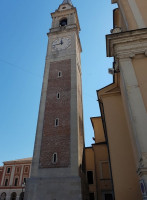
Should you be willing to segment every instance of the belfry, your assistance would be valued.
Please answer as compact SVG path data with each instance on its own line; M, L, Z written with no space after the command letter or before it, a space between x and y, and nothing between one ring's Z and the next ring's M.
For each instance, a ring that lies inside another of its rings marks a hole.
M79 35L80 27L76 8L72 4L70 0L64 0L63 2L55 12L51 14L52 18L52 26L48 34L49 41L48 43L45 68L40 104L38 120L32 165L31 176L27 183L25 196L25 200L77 200L86 199L83 195L83 181L82 181L84 165L84 140L83 117L82 90L81 79L81 65L80 54L82 50Z

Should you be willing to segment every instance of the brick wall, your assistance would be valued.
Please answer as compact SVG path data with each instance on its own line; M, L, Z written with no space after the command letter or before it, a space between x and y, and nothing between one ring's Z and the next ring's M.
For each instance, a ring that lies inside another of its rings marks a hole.
M65 60L63 61L62 61L50 63L50 67L48 84L45 111L43 130L42 142L40 156L40 167L45 168L64 167L68 167L70 164L70 110L71 88L71 60ZM57 162L55 163L52 162L52 158L54 153L57 153ZM59 126L55 127L55 119L58 118L59 120ZM58 100L57 97L57 93L60 93L60 97ZM58 73L61 72L61 77L58 77Z

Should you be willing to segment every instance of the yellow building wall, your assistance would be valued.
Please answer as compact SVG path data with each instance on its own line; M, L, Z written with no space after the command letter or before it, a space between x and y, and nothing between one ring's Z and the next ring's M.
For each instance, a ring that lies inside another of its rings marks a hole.
M117 94L118 95L107 95L103 98L103 102L105 113L105 118L107 127L107 131L109 140L109 144L111 159L112 173L113 177L115 194L116 200L140 200L142 199L139 186L139 181L136 173L135 162L133 155L133 152L129 135L129 132L122 102L121 97L121 96Z
M105 138L104 134L102 121L101 117L92 117L91 120L93 126L95 138L95 143L102 142L106 141L105 140Z
M93 146L85 149L86 161L86 171L93 171L94 177L94 184L89 184L89 191L90 193L94 192L95 194L95 199L102 200L104 199L104 193L112 193L112 184L111 180L110 169L108 153L107 145L106 145L103 127L102 121L101 117L92 117L91 120L94 132L95 138L95 143L91 145Z
M94 156L94 152L92 148L93 147L87 147L89 148L85 148L85 157L86 167L86 171L93 171L94 184L90 184L89 187L89 193L95 193L96 196L96 186L95 171L95 165Z
M147 28L147 1L145 0L135 0L138 8L142 16L144 22Z
M112 191L112 185L110 173L109 162L108 156L108 152L106 144L96 144L98 145L93 145L93 147L95 158L95 164L96 174L96 178L97 186L96 184L97 190L98 199L102 200L103 198L103 191Z
M118 6L120 14L118 16L118 13L115 13L115 18L119 18L121 17L123 19L119 19L119 24L120 24L123 31L125 31L124 27L126 27L126 30L134 30L139 28L143 28L147 27L147 4L146 0L132 0L134 1L128 0L124 0L114 1L112 0L113 3L118 3ZM115 22L118 23L118 20L115 19ZM141 19L142 21L142 22L140 21ZM133 3L128 3L131 2ZM144 25L141 24L143 23ZM136 20L137 18L137 22Z
M144 103L146 110L147 112L147 57L144 56L146 55L137 55L139 56L135 56L135 57L132 61L136 75L138 83L138 85L140 89Z
M129 5L128 0L120 0L118 4L121 14L121 15L123 18L124 23L127 24L128 27L126 28L129 30L133 30L137 28L137 25L135 20L131 9Z

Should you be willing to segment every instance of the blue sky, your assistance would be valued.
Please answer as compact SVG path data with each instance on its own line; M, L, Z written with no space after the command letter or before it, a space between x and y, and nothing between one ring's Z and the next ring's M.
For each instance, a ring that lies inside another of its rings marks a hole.
M51 26L51 20L50 13L55 11L63 0L2 0L0 8L0 90L1 92L0 99L0 166L4 161L28 157L32 157L34 144L40 99L46 52L48 39L46 34ZM112 76L108 72L108 68L112 67L112 59L106 57L106 52L105 35L111 32L113 19L112 18L113 10L116 5L112 5L110 0L95 0L87 1L73 0L74 7L77 7L81 29L80 35L83 51L81 55L82 63L82 76L83 94L84 116L85 142L86 146L90 146L92 142L93 131L89 117L100 116L99 107L97 101L96 90L101 88L112 82Z

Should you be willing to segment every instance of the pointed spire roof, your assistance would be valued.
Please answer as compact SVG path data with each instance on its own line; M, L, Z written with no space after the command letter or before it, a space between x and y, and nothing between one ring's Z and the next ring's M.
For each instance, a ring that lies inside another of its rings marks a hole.
M71 0L63 0L63 3L61 4L68 4L72 5L72 4Z

